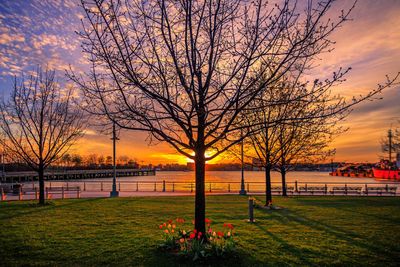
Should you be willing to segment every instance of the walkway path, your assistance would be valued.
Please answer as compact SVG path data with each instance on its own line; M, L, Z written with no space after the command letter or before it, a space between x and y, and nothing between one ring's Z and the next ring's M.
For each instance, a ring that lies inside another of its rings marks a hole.
M186 192L120 192L119 195L121 197L143 197L147 196L156 197L160 197L183 196L194 196L194 193ZM110 196L110 192L90 192L86 191L80 193L80 198L96 198L103 197L105 198ZM7 194L6 200L10 201L14 201L19 200L19 196L12 194ZM34 200L35 196L31 194L27 195L23 195L23 200ZM207 193L207 195L234 195L239 193L219 193ZM61 199L63 195L59 194L51 194L51 199ZM72 193L70 194L66 194L65 198L77 198L76 193Z
M194 193L186 192L166 192L138 191L140 192L133 191L128 192L120 192L119 195L121 197L162 197L185 196L194 196ZM105 191L101 192L97 191L84 191L80 193L80 198L106 198L110 196L110 192ZM238 195L238 192L211 192L213 193L206 192L206 195ZM19 196L10 193L6 195L6 201L19 201ZM32 194L23 195L22 200L34 200L35 196ZM66 199L73 198L77 198L77 193L66 193L65 196ZM367 196L363 195L353 194L348 194L347 196L359 196L357 197L381 196L377 194L371 194ZM62 199L62 194L51 194L51 199ZM313 196L344 196L346 195L334 195L326 194L328 195L320 194L314 194ZM248 195L264 195L264 193L258 192L252 192ZM272 194L275 196L279 196L279 194ZM393 196L400 196L399 193ZM313 195L300 195L303 196L311 196ZM296 194L292 196L301 196Z

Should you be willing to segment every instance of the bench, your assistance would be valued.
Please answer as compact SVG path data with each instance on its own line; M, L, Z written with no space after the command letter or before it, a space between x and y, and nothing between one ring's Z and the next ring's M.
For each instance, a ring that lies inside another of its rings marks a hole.
M38 189L36 188L25 188L21 186L20 186L15 190L11 190L7 192L11 192L15 195L18 195L18 199L21 200L23 199L23 195L28 195L30 194L35 195L35 199L38 199ZM1 186L0 191L0 199L2 200L6 200L7 194L7 193Z
M72 192L72 193L76 192L77 196L77 198L80 198L80 193L81 191L79 186L72 186L67 187L47 187L45 188L46 198L47 199L51 198L51 195L54 194L61 194L63 199L65 198L65 194L68 193Z
M39 188L35 187L34 188L30 187L31 188L26 188L22 187L21 190L20 195L20 199L22 199L22 195L33 195L35 196L35 200L37 200L39 195Z
M314 193L327 194L327 187L325 186L320 187L314 186L305 186L303 187L299 187L298 193L300 194L303 193L307 193L305 194L311 193L313 195Z
M389 186L387 185L384 187L366 187L365 192L364 192L366 195L371 194L384 195L382 194L392 195L396 195L397 187L393 186Z
M333 187L330 192L332 195L337 194L347 195L348 194L356 194L360 195L361 193L362 187L356 187L354 186L350 187L347 186L343 187Z
M280 195L282 192L282 187L271 187L271 191L272 193L276 193ZM286 191L289 195L289 193L292 194L294 193L294 187L286 187Z

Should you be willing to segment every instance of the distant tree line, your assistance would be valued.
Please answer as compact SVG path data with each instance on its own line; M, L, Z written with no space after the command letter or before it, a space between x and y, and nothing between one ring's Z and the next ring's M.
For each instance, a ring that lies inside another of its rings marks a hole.
M67 153L57 161L54 165L61 167L78 167L99 168L110 167L113 165L113 161L112 156L108 155L107 156L103 155L95 154L95 153L83 156L78 154L71 154ZM131 167L135 168L139 167L138 160L125 155L117 156L116 163L118 167Z
M79 170L88 169L107 169L112 168L113 161L111 156L107 156L95 154L84 155L76 154L66 153L59 159L50 165L49 164L48 168L53 170L58 169L81 169ZM32 169L27 164L20 160L14 161L10 158L11 159L6 158L5 163L5 172L28 171ZM129 157L125 155L120 155L122 156L117 157L116 163L118 168L138 168L140 167L137 160Z

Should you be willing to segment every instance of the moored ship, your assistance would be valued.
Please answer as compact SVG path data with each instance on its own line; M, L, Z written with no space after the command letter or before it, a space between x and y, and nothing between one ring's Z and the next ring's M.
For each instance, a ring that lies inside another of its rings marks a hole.
M334 171L328 174L332 176L339 176L361 178L365 178L365 177L381 179L398 180L400 181L400 153L397 153L397 162L391 162L388 160L383 160L375 165L367 164L348 164L344 166L338 168Z
M396 162L391 162L387 160L385 160L381 161L378 165L373 168L373 174L375 178L384 179L396 180L400 180L400 153L397 153L397 158Z
M374 178L385 179L387 179L400 180L400 170L381 169L373 168L373 174Z
M393 135L392 130L389 130L387 140L383 144L383 150L388 152L388 160L382 160L378 163L373 165L369 164L348 164L344 166L338 168L334 171L329 174L332 176L359 177L369 177L379 179L392 180L396 180L400 181L400 143L399 132L400 131L396 130L396 141L393 140L394 136ZM392 161L392 152L396 153L396 161Z
M372 178L373 177L372 166L368 164L348 164L346 165L338 168L334 171L328 174L334 176L354 177L359 178L363 178L368 177Z

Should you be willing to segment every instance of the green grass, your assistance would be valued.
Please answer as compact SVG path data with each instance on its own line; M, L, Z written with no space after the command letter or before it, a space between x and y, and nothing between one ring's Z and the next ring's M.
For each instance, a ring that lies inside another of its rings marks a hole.
M393 266L400 262L400 198L370 197L309 197L275 198L275 204L286 208L281 210L270 211L259 209L255 210L256 223L252 224L247 223L247 198L238 196L207 196L207 217L213 219L216 225L228 222L235 224L238 244L238 251L236 256L210 265L227 266L240 265L244 266L265 265L359 265ZM138 198L57 200L46 206L40 207L33 202L20 202L0 203L0 265L6 266L37 265L78 266L130 266L134 265L149 266L189 265L191 263L179 260L174 256L159 251L157 247L161 240L161 233L158 227L160 223L171 218L183 217L187 220L189 229L193 215L193 197L144 197Z

